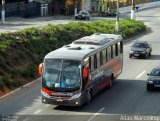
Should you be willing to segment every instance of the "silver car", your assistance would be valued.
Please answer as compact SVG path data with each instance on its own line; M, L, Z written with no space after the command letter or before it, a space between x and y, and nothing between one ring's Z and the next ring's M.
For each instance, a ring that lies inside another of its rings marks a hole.
M151 56L152 49L151 44L150 44L146 41L136 41L131 47L131 48L129 52L129 58L135 57L139 57L148 58L148 56Z

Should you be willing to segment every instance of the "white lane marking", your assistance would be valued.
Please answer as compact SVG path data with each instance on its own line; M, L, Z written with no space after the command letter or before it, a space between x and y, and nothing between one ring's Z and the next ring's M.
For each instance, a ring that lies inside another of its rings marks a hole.
M22 121L28 121L30 119L27 118Z
M33 114L37 114L43 110L38 110Z
M94 118L101 112L105 109L104 107L100 109L100 110L87 120L88 121L90 121Z
M143 72L139 74L136 78L137 79L141 77L146 71L143 71Z

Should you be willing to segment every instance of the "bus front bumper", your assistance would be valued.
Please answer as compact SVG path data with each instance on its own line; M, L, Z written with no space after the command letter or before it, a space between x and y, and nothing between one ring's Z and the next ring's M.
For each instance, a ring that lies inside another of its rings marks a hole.
M66 100L59 98L48 98L42 95L42 103L49 104L57 105L68 106L81 106L81 103L80 98L72 99L73 100L68 99L64 99Z

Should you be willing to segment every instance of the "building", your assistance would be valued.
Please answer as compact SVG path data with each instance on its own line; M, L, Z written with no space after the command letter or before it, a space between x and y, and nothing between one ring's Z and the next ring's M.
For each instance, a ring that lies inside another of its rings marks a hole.
M27 0L5 0L5 17L11 17L15 16L24 17L39 16L40 14L40 4L36 2L30 2L30 0L29 1ZM0 2L0 9L2 9L2 6Z
M116 1L118 0L5 0L5 5L6 17L17 16L23 17L40 16L55 15L59 14L64 15L73 15L81 10L86 10L90 12L91 13L105 13L109 10L112 9L116 9ZM119 0L119 6L122 7L130 6L131 4L131 0ZM139 4L143 3L156 1L154 0L135 0L135 4ZM2 9L1 4L0 2L0 9Z

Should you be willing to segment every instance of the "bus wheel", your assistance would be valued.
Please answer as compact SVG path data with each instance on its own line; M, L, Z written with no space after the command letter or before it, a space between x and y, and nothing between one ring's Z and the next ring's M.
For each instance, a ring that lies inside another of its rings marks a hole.
M111 80L108 86L108 88L111 88L112 86L112 80Z
M109 88L113 87L112 86L113 78L114 80L113 73L110 78L110 81L108 87Z
M91 102L92 96L91 91L88 91L87 100L86 104L89 104Z

